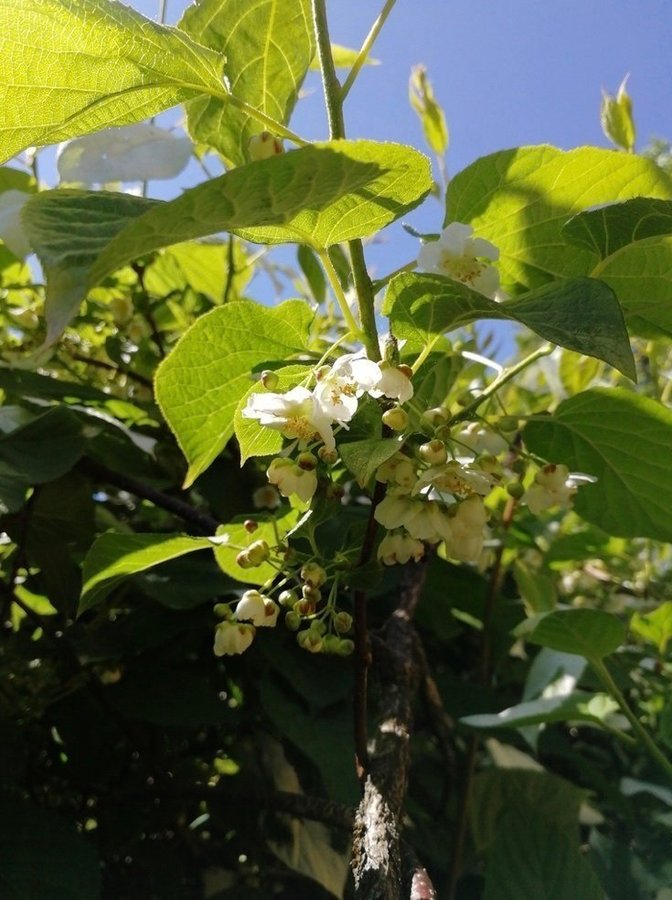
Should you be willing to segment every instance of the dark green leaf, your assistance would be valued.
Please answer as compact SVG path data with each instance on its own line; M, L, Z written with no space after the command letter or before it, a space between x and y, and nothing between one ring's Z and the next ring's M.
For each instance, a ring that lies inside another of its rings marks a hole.
M518 630L518 634L530 642L562 652L580 655L589 660L602 658L614 652L625 640L626 629L622 622L614 615L600 610L588 609L562 609L525 621Z
M578 214L569 219L562 228L562 234L564 238L577 246L582 247L598 254L600 258L604 259L629 244L654 236L672 234L672 201L642 197L637 197L619 204L615 203L596 210L589 210Z

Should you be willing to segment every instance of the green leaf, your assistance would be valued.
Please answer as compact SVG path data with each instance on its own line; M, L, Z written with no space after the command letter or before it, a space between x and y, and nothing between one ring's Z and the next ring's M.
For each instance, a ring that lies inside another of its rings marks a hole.
M30 243L40 259L47 281L45 312L47 327L44 349L52 345L76 314L85 295L87 279L92 264L109 242L133 219L147 211L157 202L127 194L99 191L54 190L41 192L32 197L24 207L22 218Z
M529 614L536 614L552 610L557 602L557 590L553 578L548 574L533 568L520 559L514 561L514 576L522 598Z
M0 798L0 895L7 900L90 900L98 900L101 895L101 866L93 846L77 829L74 822L48 811L8 796Z
M449 278L439 275L403 273L390 281L383 305L383 313L389 316L396 337L407 340L414 349L421 350L437 335L482 319L506 319L520 322L545 339L576 352L604 360L631 378L635 377L634 361L621 310L614 293L599 280L585 278L576 278L559 281L531 290L512 300L498 303Z
M631 153L634 149L636 138L636 128L632 113L632 101L626 90L626 84L629 76L627 74L621 84L615 97L603 90L600 114L601 123L604 135L617 146Z
M463 724L476 729L496 729L519 728L543 723L547 724L564 721L588 722L592 724L600 725L614 712L620 707L608 694L593 694L577 691L565 696L549 697L519 704L495 714L483 714L467 716L460 719Z
M268 563L263 563L259 566L246 569L239 566L236 561L238 553L255 541L264 540L273 548L297 522L299 515L297 510L291 509L282 516L273 521L247 516L239 522L233 522L222 525L217 529L218 542L214 551L216 561L223 572L240 582L259 586L272 579L277 575L277 569ZM252 535L245 529L244 521L251 519L257 523L257 528Z
M625 246L597 265L592 272L612 288L621 302L629 330L636 334L651 338L672 337L672 236L666 235L647 238Z
M622 203L608 205L596 210L589 210L578 214L569 219L562 228L562 236L573 244L598 254L601 259L605 259L627 245L650 237L668 234L672 234L672 201L643 197L637 197Z
M589 660L599 659L612 653L624 642L626 631L622 622L614 615L598 610L581 608L557 610L523 622L518 631L518 635L531 642L561 652L580 655Z
M7 160L28 146L43 146L102 129L140 121L204 92L224 99L227 93L222 82L223 59L220 55L197 44L184 32L154 23L127 6L108 0L0 0L0 100L3 110L3 124L0 133L0 160Z
M38 416L31 421L0 437L0 511L14 511L22 505L27 487L52 481L69 471L82 454L84 447L80 424L76 416L63 407L56 407Z
M273 309L259 306L248 301L232 302L201 317L184 334L172 352L158 369L155 382L156 398L189 463L185 486L190 485L210 464L221 451L234 433L233 417L237 406L250 387L251 372L305 350L309 326L314 314L304 301L290 300Z
M304 244L300 244L297 249L297 258L302 271L308 283L313 297L317 303L323 303L326 298L326 278L320 262L313 250Z
M499 820L497 836L487 861L483 900L520 900L527 897L542 900L604 900L605 896L595 874L580 851L577 829L566 833L542 808L532 808L529 803L523 809L515 808L506 811Z
M332 57L336 68L351 68L359 56L359 50L347 47L332 42L331 47ZM380 61L367 55L364 61L363 65L372 66L380 65ZM319 61L316 56L311 63L310 69L314 71L320 71L320 66Z
M595 484L584 484L579 487L574 500L574 508L583 518L610 534L632 537L650 537L665 541L672 541L672 473L669 462L672 443L672 412L654 400L617 388L595 388L561 402L552 416L540 417L529 422L523 433L528 448L546 460L567 464L571 470L597 476Z
M411 107L419 117L427 144L438 157L443 156L447 152L449 141L449 135L444 113L442 108L436 100L431 83L427 77L425 66L419 65L412 69L409 81L409 99Z
M83 563L83 585L78 612L78 616L99 604L125 578L167 561L201 549L212 549L214 545L212 539L165 534L123 534L108 532L99 536L89 551Z
M393 438L365 440L339 444L339 451L344 463L356 478L360 486L365 486L375 474L378 468L400 450L403 442L400 437Z
M564 242L561 227L574 214L597 205L616 202L640 196L672 200L672 180L652 161L633 155L590 147L564 151L547 145L506 150L481 158L453 178L448 189L446 223L454 220L471 224L478 236L488 239L500 249L500 279L506 291L515 292L537 286L556 278L589 274L597 261L595 254Z
M91 274L89 286L95 285L107 274L141 255L169 245L230 230L249 241L265 244L294 242L307 244L318 251L335 244L375 233L418 205L432 187L429 161L420 153L403 145L360 141L335 141L316 144L241 167L187 191L175 200L160 204L123 230L100 256Z
M186 10L178 26L199 43L216 51L225 59L224 71L233 95L281 124L287 123L298 97L299 90L315 52L312 17L309 0L198 0ZM194 139L219 150L228 162L238 166L248 160L247 147L250 136L262 131L262 126L245 112L231 106L219 97L201 97L187 104L189 131Z
M267 389L259 381L250 387L241 398L236 408L233 421L234 432L239 445L241 467L248 458L255 456L268 456L278 454L282 448L283 442L283 435L278 431L261 425L258 420L245 418L242 413L246 406L248 398L255 393L264 393ZM274 374L278 376L278 384L273 390L278 393L283 393L298 385L312 373L312 367L304 365L291 365L274 370Z
M656 645L661 656L665 654L668 643L672 637L672 602L666 601L652 611L647 613L635 612L630 621L630 628L634 633Z

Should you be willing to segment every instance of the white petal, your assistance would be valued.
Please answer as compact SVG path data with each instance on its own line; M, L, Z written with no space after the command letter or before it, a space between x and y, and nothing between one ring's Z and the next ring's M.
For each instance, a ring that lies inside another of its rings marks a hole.
M26 192L15 190L7 190L0 194L0 237L11 253L20 258L25 258L31 251L21 220L21 210L31 195Z

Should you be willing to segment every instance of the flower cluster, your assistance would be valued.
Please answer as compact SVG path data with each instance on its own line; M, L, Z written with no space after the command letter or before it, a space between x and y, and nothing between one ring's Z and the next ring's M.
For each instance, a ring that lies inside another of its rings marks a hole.
M280 609L272 599L256 590L248 590L242 596L233 612L227 604L218 604L215 610L218 615L225 617L215 630L214 652L217 656L241 654L251 645L256 633L256 627L272 627L276 625Z
M565 508L570 508L577 488L571 477L567 466L560 464L548 464L536 473L534 483L527 489L522 499L533 514L537 515L544 510L554 506Z
M267 472L268 479L285 498L295 494L305 502L313 498L318 482L316 471L318 460L312 452L305 452L309 445L320 443L319 453L322 459L333 462L336 458L334 427L347 427L357 411L360 399L365 393L374 398L385 397L403 404L413 396L413 389L408 368L384 362L376 363L366 358L363 352L344 354L331 366L323 366L315 372L316 384L312 390L300 385L284 393L252 393L242 413L243 417L258 420L260 424L281 432L286 438L296 441L301 452L296 460L283 456L272 460Z

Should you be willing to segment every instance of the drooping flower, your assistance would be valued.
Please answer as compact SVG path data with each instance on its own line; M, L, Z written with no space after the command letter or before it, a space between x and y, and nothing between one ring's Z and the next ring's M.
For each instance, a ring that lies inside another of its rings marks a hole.
M444 229L439 239L435 241L429 241L422 246L417 262L420 270L444 275L469 287L492 299L499 288L499 275L496 269L485 261L496 261L500 255L498 249L487 240L472 237L473 227L453 221Z
M214 646L214 654L218 656L242 654L251 644L255 635L255 629L253 625L236 622L229 620L225 620L217 625L215 633Z
M462 447L469 449L475 454L487 453L496 456L505 451L508 447L508 442L497 433L486 428L477 422L472 422L458 432L454 434L455 441Z
M370 395L375 398L383 396L396 400L402 404L413 397L413 386L408 373L401 368L384 361L378 364L380 377L375 387L369 390Z
M522 500L534 515L538 515L542 510L555 506L569 508L572 503L572 499L577 489L575 484L571 481L569 471L566 465L558 464L547 464L535 475L535 481L525 493Z
M418 479L413 461L399 452L383 463L376 472L376 481L389 484L387 495L410 493Z
M457 460L452 460L441 466L434 466L427 469L419 478L414 488L414 493L418 493L431 486L440 492L445 492L457 495L468 495L476 493L485 496L490 490L492 486L492 480L483 471L467 466L463 466Z
M350 421L356 412L359 396L375 387L381 379L381 372L376 363L367 359L363 352L353 354L344 354L333 365L318 372L318 382L314 390L314 394L324 413L327 417L342 424Z
M405 564L411 559L418 561L424 554L425 550L423 542L412 537L407 533L401 532L392 533L388 532L379 545L377 556L385 565Z
M300 385L283 394L275 393L253 393L248 399L247 405L242 412L243 417L258 419L261 425L278 430L286 437L308 442L319 437L330 451L336 447L331 425L331 421L313 393Z
M398 496L389 494L377 505L374 515L375 520L389 530L404 527L416 517L422 510L423 505L421 501L414 500L406 496Z
M267 627L272 627L276 625L280 609L278 605L270 598L255 590L247 590L237 605L233 617L238 621L251 621L254 626Z
M307 502L314 496L318 483L316 470L306 470L292 460L281 456L272 460L267 471L267 477L270 483L276 486L282 495L288 497L295 493L303 502Z
M482 552L488 515L482 500L479 496L473 495L458 504L455 514L450 520L449 532L444 537L446 544L446 551L449 556L464 562L477 562Z

